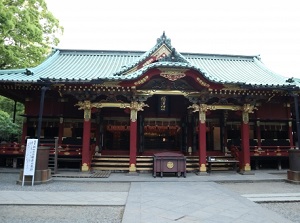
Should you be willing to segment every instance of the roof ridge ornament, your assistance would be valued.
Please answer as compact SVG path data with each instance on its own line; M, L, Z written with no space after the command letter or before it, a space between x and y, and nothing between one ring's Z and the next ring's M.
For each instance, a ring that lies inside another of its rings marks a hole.
M164 43L168 45L171 45L171 39L169 38L167 38L166 34L165 36L165 31L163 31L163 33L161 37L157 39L157 44L159 44Z
M35 74L34 73L28 69L26 68L24 72L22 73L28 76Z

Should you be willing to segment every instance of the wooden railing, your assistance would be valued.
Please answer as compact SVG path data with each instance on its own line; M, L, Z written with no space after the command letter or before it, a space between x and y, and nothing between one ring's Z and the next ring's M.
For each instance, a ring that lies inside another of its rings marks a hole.
M0 144L0 156L1 154L6 155L6 154L9 155L18 155L16 154L24 155L24 151L25 147L21 147L21 145L16 143L6 143L4 144Z
M250 154L253 156L288 156L288 151L291 149L295 149L295 146L253 146L251 147L250 148Z

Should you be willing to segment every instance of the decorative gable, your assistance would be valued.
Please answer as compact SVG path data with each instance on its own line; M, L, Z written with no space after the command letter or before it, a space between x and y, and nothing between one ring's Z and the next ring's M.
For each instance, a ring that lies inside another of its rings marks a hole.
M157 39L157 42L155 46L151 49L139 57L140 58L133 63L123 67L120 71L114 74L116 76L125 76L133 73L154 63L159 62L175 62L184 63L188 64L189 63L186 58L185 58L178 52L172 47L170 39L166 37L165 32L164 32L161 37Z

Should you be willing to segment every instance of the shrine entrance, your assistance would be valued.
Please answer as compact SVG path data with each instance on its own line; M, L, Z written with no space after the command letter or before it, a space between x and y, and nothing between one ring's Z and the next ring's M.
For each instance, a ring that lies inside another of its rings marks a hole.
M172 118L159 118L155 119L151 118L146 118L144 126L144 150L165 151L180 151L182 144L182 132L180 124L180 120Z

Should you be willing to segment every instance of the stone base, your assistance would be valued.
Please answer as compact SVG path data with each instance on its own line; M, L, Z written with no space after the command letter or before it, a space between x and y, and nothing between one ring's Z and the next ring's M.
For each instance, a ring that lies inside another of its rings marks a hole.
M248 171L240 170L238 173L242 175L254 175L256 174L252 171Z
M48 169L44 170L36 170L35 172L34 181L34 185L37 184L41 184L46 183L52 180L51 169ZM32 176L25 176L24 181L24 185L32 185ZM23 176L23 170L20 171L19 180L18 179L17 184L21 184L22 186Z
M196 173L196 175L201 176L205 176L209 175L209 173L201 171L200 171Z
M294 171L288 170L287 173L287 180L288 182L300 184L300 171Z
M138 176L140 174L137 172L129 172L124 175L128 176Z

